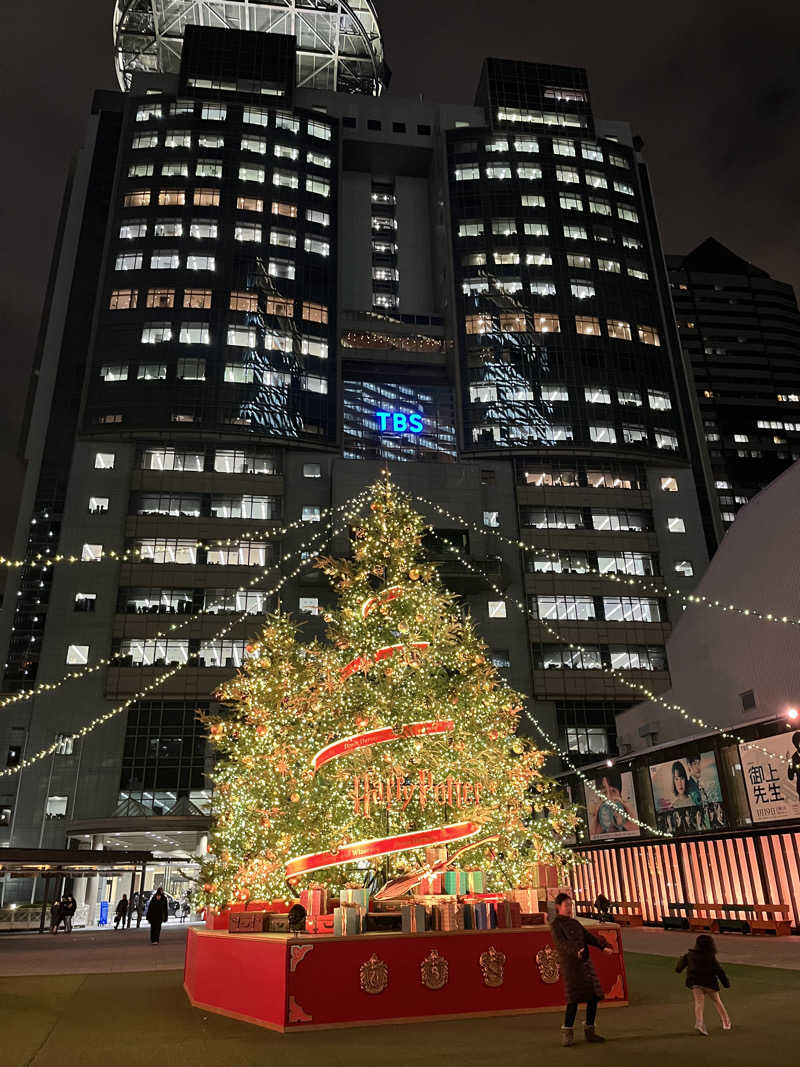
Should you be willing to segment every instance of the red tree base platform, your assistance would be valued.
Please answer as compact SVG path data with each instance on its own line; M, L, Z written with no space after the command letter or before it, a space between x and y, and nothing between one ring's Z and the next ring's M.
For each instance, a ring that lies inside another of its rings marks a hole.
M183 985L193 1006L286 1033L310 1029L559 1010L564 1004L563 982L552 973L552 956L539 953L553 946L546 926L474 931L407 933L369 933L351 937L273 934L240 934L192 928L188 931ZM618 949L614 956L591 950L592 960L606 994L605 1005L627 1005L628 989L619 927L587 922Z

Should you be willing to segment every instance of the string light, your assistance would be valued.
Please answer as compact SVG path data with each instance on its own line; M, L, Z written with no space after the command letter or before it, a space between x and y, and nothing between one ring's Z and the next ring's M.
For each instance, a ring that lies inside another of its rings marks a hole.
M549 747L561 757L564 761L582 780L588 788L629 821L657 836L671 838L673 834L661 830L633 816L623 807L603 793L572 761L569 755L561 749L544 730L538 720L531 713L527 706L523 703L523 710L526 717L536 729ZM478 569L453 546L446 543L445 547L463 563L466 568L479 577L486 578ZM512 597L510 598L492 582L487 579L487 584L504 600L509 599L525 616L526 612L524 604Z
M107 559L117 562L125 562L142 556L142 549L133 547L120 552L112 549L102 551L98 556L86 561L79 556L60 554L49 556L39 552L27 559L15 560L0 556L0 565L11 569L27 567L44 571L57 565L101 562ZM283 537L294 530L308 525L307 521L301 518L293 521L280 528L269 527L241 532L233 538L223 538L204 541L198 539L192 543L192 548L203 549L237 546L241 541L256 540L272 540ZM320 509L320 515L339 510L349 505L339 505L334 507ZM144 562L150 562L149 557L144 556Z
M68 673L54 682L40 683L32 689L22 690L10 696L0 699L0 709L13 704L26 702L43 693L48 693L58 689L68 682L81 679L104 668L127 655L120 650L97 660L93 665L88 665L81 670ZM266 573L279 567L301 552L305 551L319 536L315 534L307 543L258 569L257 573L250 581L236 589L237 594L245 592L263 578ZM156 640L170 636L195 622L200 615L216 614L215 609L221 605L217 603L200 609L178 622L173 623L164 630L146 634L146 640ZM325 513L331 514L352 507L363 499L366 491L362 491L357 497L345 504L323 509ZM270 595L269 591L264 591L265 598ZM325 529L332 529L329 521ZM306 522L294 525L308 525ZM352 516L358 512L348 512ZM247 539L247 535L242 535L242 539Z
M617 668L602 666L594 669L617 679L621 684L640 692L669 710L678 712L684 719L701 728L719 733L722 737L750 748L754 748L771 757L787 764L791 762L791 758L769 750L755 741L748 741L718 725L711 724L687 711L685 707L677 703L668 701L642 684L628 679ZM527 618L526 604L503 591L482 572L478 570L453 546L445 544L447 549L458 556L464 566L480 577L504 600L509 600ZM582 652L586 651L584 646L566 639L543 619L537 618L538 624L558 641L566 645L570 650Z
M66 736L74 740L81 739L128 708L134 703L174 676L187 666L187 661L176 665L163 673L124 702L96 717L78 730ZM0 778L16 774L54 753L64 741L63 737L49 746L26 758L13 767L0 770ZM266 591L267 596L274 595L288 582L313 561L304 558L294 569L279 580L272 589ZM237 624L246 618L250 612L245 610L232 618L229 622L208 638L209 642L222 638ZM304 552L313 544L324 539L325 533L317 533L315 537L299 548L297 552ZM346 524L339 527L328 524L332 535L345 528ZM358 511L347 512L348 520L356 516Z
M610 582L630 586L639 586L648 591L675 597L692 606L700 606L726 613L734 614L760 621L783 624L790 626L800 626L800 619L772 613L764 613L754 608L746 608L733 604L726 604L703 594L687 593L677 587L669 585L663 578L655 581L642 576L621 575L615 572L605 572L587 565L580 573L594 575ZM511 539L500 533L496 528L480 526L465 517L451 512L425 497L415 495L414 499L452 520L460 523L479 534L489 534L509 546L558 562L562 556L558 553L522 540Z

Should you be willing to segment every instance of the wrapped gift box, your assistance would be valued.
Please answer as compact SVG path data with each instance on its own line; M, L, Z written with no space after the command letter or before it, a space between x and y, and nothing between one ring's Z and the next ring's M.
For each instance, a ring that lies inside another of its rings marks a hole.
M542 895L541 899L544 899L543 891L536 887L516 887L509 892L508 897L511 900L519 903L523 912L531 913L539 910L540 891Z
M269 929L269 914L265 911L241 911L241 912L230 912L228 928L230 933L261 933Z
M538 864L534 869L535 871L537 884L543 887L556 887L558 883L558 873L557 869L554 865L542 864Z
M476 929L484 930L490 928L489 918L490 904L483 900L479 900L473 904Z
M462 906L462 915L463 929L468 930L475 929L476 927L474 904L470 902L465 902Z
M521 916L521 926L537 926L546 924L547 917L546 913L542 912L528 913L523 912Z
M332 935L334 932L334 916L332 913L324 915L309 915L306 919L306 932L316 934L328 934Z
M485 874L481 869L474 868L465 870L467 886L467 892L474 893L484 893L486 890L486 881Z
M288 913L284 914L280 913L272 912L267 914L268 920L268 927L269 932L289 933L289 920Z
M340 905L351 903L367 909L369 905L369 893L367 889L361 886L350 884L340 890Z
M350 903L342 905L334 910L334 934L338 936L349 936L362 933L364 929L364 923L365 909L358 905Z
M492 905L492 909L494 913L496 926L503 929L507 929L511 927L511 913L510 902L505 900Z
M420 932L428 929L427 910L423 904L416 903L402 905L401 912L402 928L403 932Z
M446 847L441 846L427 847L425 851L426 862L432 866L437 863L446 861L447 857L447 852Z
M322 915L328 913L328 894L327 887L317 885L309 887L301 892L300 897L300 903L305 908L308 915Z
M433 929L440 930L448 931L457 929L457 917L458 905L452 901L434 905L432 909Z
M444 877L440 872L422 879L419 885L419 892L423 894L432 895L440 894L444 892Z
M453 869L445 872L444 877L444 890L446 894L454 894L452 895L464 894L468 892L466 872L459 869Z

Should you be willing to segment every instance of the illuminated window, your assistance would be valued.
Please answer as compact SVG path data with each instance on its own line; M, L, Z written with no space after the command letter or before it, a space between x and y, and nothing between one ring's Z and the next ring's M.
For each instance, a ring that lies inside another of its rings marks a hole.
M230 293L229 306L231 310L249 312L256 312L258 309L258 295L254 293L239 291L235 291Z
M618 402L621 406L627 406L642 407L642 402L641 395L636 391L619 389L617 394Z
M633 208L621 205L617 205L617 214L620 219L637 223L639 222L639 217L637 213Z
M207 324L203 323L190 322L190 323L181 323L179 335L179 342L183 344L210 344L211 341L210 330Z
M107 512L109 508L109 497L90 496L89 498L88 509L90 514L97 514Z
M472 220L468 221L463 221L459 223L458 232L458 237L466 237L479 236L484 233L484 223L480 220Z
M300 597L298 603L298 610L302 613L307 613L316 616L320 614L321 610L319 605L319 601L317 597Z
M138 291L134 289L116 289L111 292L109 304L109 309L113 310L132 309L137 307Z
M218 104L204 104L202 107L201 117L205 120L212 121L224 121L227 113L226 105Z
M667 520L667 525L670 533L684 533L686 529L684 518L678 517L669 517Z
M183 206L185 203L185 193L183 190L171 189L161 189L158 195L158 204L161 206Z
M302 511L301 518L303 522L319 522L321 518L321 510L319 506L303 506Z
M81 561L86 562L96 562L102 560L103 548L102 544L84 543L82 547L81 556Z
M263 155L266 154L267 143L264 138L250 135L246 135L241 138L241 151L248 151ZM279 146L275 146L275 154L279 155L278 148Z
M189 381L206 381L206 363L205 359L193 358L182 358L177 361L177 366L176 375L178 379Z
M126 240L135 239L147 236L147 221L128 221L121 224L119 232L119 238Z
M560 332L560 320L558 315L536 314L534 317L534 328L536 332L548 333L555 333Z
M97 594L93 593L83 593L79 592L75 594L74 603L74 611L90 612L94 612L96 606Z
M499 317L500 321L500 330L506 332L527 332L527 322L526 317L523 313L509 312L501 312Z
M288 298L277 296L268 296L266 299L266 314L290 318L294 316L294 301Z
M590 439L595 443L612 444L616 444L616 432L613 426L606 424L597 424L589 426L590 434Z
M328 227L330 224L330 213L319 210L310 208L306 210L306 220L311 223L324 227Z
M615 273L620 273L620 265L618 261L610 259L598 258L598 269L603 271Z
M602 215L611 215L611 206L606 200L590 199L589 202L589 209L590 213Z
M188 177L188 163L183 162L164 163L161 168L161 175L167 177Z
M139 365L137 372L137 380L146 381L165 380L167 376L167 369L166 364L160 363L143 363Z
M309 135L325 140L331 140L331 129L329 125L313 120L307 120L307 131Z
M574 184L579 182L579 174L576 169L569 167L556 167L556 179L561 182Z
M106 364L102 365L100 369L100 377L107 382L128 381L128 364L123 362Z
M132 252L130 253L122 253L117 256L115 262L115 270L137 270L142 268L143 256L142 252Z
M147 291L146 300L146 306L149 308L171 308L174 306L175 294L175 290L171 288L152 288Z
M575 316L576 331L582 335L587 335L600 336L600 323L598 318L590 316Z
M307 192L325 197L330 196L330 182L319 178L308 176L305 181L305 187Z
M150 260L150 268L154 270L159 269L178 269L180 265L180 257L178 251L162 250L151 254Z
M581 197L579 196L568 194L559 194L559 204L562 210L568 210L583 211L583 202Z
M170 323L149 323L143 325L140 339L142 344L158 344L170 341L172 338L172 329Z
M183 237L183 222L179 219L159 219L155 221L154 230L154 236L159 237Z
M123 202L125 208L138 207L146 207L150 205L150 190L137 190L126 195Z
M97 452L94 458L94 469L113 469L115 465L115 453Z
M254 124L266 127L269 121L269 113L266 109L254 107L245 107L243 114L243 122L246 124Z
M220 203L220 191L215 189L199 188L194 190L193 195L193 203L196 206L211 207L217 207Z
M187 261L186 265L188 270L215 270L215 257L212 255L195 255L191 254L187 256Z
M328 310L327 306L322 304L304 301L302 305L302 317L304 320L326 324L328 321Z
M675 572L685 577L690 577L694 574L692 562L683 560L685 561L677 561L674 565Z
M649 326L643 326L641 325L637 327L639 340L643 343L656 346L660 346L660 339L659 334L656 328Z
M260 225L256 223L236 223L234 233L235 240L242 242L251 242L260 243L262 240L262 229Z
M630 324L626 322L617 320L607 320L607 326L608 334L610 338L625 340L632 340Z
M237 197L236 206L237 210L257 212L263 212L264 203L262 199L240 196Z
M279 202L272 202L272 213L282 216L293 218L297 218L297 207L296 205Z
M678 484L676 476L664 476L660 478L660 489L663 491L674 492L678 492Z
M273 227L270 233L270 243L279 247L296 248L296 235L293 231L289 230L278 229Z
M188 131L174 130L170 130L166 132L165 141L165 148L191 148L191 136Z
M507 618L507 608L505 600L490 600L487 603L488 613L489 619L503 619Z
M560 139L554 139L552 143L552 150L554 155L557 155L569 157L575 157L576 153L574 142Z
M183 308L198 308L207 309L211 307L212 291L208 289L194 288L188 288L184 290L183 303Z
M317 254L326 257L329 255L330 249L329 241L319 238L306 236L304 240L304 252Z
M227 345L250 348L255 348L256 344L256 332L254 328L238 326L229 326L227 329Z

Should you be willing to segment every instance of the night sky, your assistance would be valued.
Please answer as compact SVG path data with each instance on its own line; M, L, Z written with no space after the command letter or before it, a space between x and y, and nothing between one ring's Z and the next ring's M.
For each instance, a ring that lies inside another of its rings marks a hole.
M377 4L388 60L393 72L392 95L471 103L484 55L587 67L594 110L599 117L626 119L642 137L654 187L665 252L685 252L711 234L782 281L800 284L800 9L795 3L694 0L669 3L535 0L380 0ZM0 475L5 505L0 512L0 553L9 552L22 471L16 456L21 417L66 174L72 154L81 141L93 88L116 88L111 43L113 0L41 0L6 10L3 22L3 154L2 181L3 245L0 318L3 385L0 430Z

